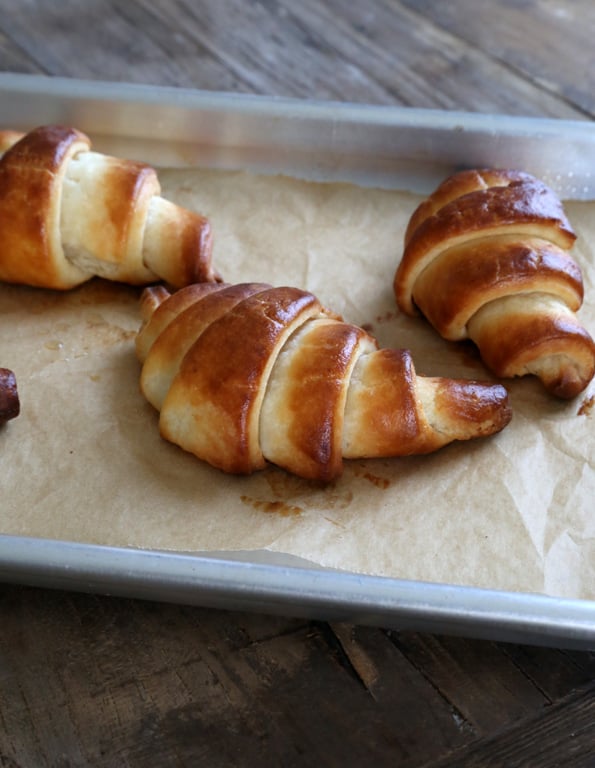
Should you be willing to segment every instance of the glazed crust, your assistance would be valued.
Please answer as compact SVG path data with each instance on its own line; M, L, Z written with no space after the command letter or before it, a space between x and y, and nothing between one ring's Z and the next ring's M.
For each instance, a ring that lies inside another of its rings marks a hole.
M580 268L570 253L576 237L559 199L545 184L522 171L488 170L464 171L446 179L412 215L406 234L403 256L395 274L394 289L398 306L404 313L414 316L420 311L444 338L451 340L470 338L475 342L486 365L498 376L509 377L533 374L539 377L548 391L561 398L571 398L583 391L595 374L595 343L575 316L583 301L583 283Z
M430 196L420 204L413 214L408 224L405 235L405 246L409 241L411 236L425 220L433 215L450 202L470 193L487 189L491 187L506 187L515 182L532 181L533 177L526 173L514 170L496 169L469 169L452 175L443 180Z
M61 126L42 126L26 134L9 131L0 132L0 230L1 234L0 281L66 290L96 276L141 286L163 280L176 287L199 281L213 281L219 279L212 267L212 238L210 224L203 216L179 207L161 197L157 172L148 165L92 152L89 137L73 128Z
M511 182L508 186L496 186L465 194L452 200L425 219L410 236L395 278L395 290L399 305L407 314L415 314L413 295L416 279L436 256L448 249L460 246L478 238L493 238L511 234L537 237L550 242L562 249L569 249L574 244L576 237L558 199L550 189L537 180Z
M313 294L295 288L250 284L222 285L196 291L190 286L170 295L164 288L146 288L140 305L143 322L137 338L136 351L142 364L141 391L160 412L161 436L217 467L231 473L248 474L271 462L301 477L329 482L341 475L344 458L385 457L427 453L452 442L493 434L505 427L511 417L506 390L500 385L417 376L407 350L379 350L376 340L362 329L346 322L322 306Z

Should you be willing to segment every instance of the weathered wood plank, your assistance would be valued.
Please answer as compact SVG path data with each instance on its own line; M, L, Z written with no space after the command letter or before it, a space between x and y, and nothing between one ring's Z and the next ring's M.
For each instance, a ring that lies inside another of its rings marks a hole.
M346 628L342 643L356 642L377 672L377 678L364 686L324 625L277 618L255 617L193 608L15 588L0 591L0 683L0 757L20 765L53 766L66 753L75 765L111 765L117 756L122 766L166 763L175 754L186 765L254 765L256 761L276 765L343 765L374 757L377 765L392 765L395 757L403 761L434 758L465 743L470 734L461 728L448 703L422 673L411 665L380 629ZM433 738L420 745L418 734L431 726Z
M566 695L573 690L587 684L595 678L595 653L583 652L578 653L566 650L559 650L520 645L500 645L502 650L512 661L543 693L551 701L555 701Z
M593 66L593 41L595 37L595 4L590 0L576 0L562 3L549 0L506 0L488 5L465 0L451 0L439 4L429 0L400 0L403 4L468 44L482 51L512 73L525 77L541 89L578 108L592 118L595 114L595 96Z
M163 4L155 6L148 0L139 0L145 8L151 8L162 24L166 26L171 23L171 8L184 17L185 35L196 44L210 50L213 57L217 57L233 72L240 72L248 79L252 92L308 98L366 101L386 103L392 99L383 86L367 76L357 64L345 60L326 40L324 30L320 25L305 24L300 17L290 13L281 4L260 2L245 4L242 9L242 25L231 25L227 22L237 13L237 0L221 0L218 4L194 9L182 0L175 0L165 8Z
M516 729L519 721L530 723L551 712L551 701L559 701L592 672L593 653L573 653L569 670L558 651L535 649L339 625L332 634L323 624L170 605L5 587L0 593L0 756L19 765L53 766L66 753L73 765L145 766L150 759L167 763L175 755L179 765L250 765L273 756L279 765L310 765L312 758L332 766L373 757L377 765L393 765L397 755L403 768L415 768L448 754L485 756L505 749L490 735ZM522 755L540 754L541 744L530 739L529 724ZM560 710L558 739L569 725ZM592 733L585 729L580 744L595 744ZM538 682L526 669L543 664Z
M534 766L541 768L593 768L595 752L595 686L592 684L567 699L559 702L537 716L527 719L508 729L453 753L444 759L432 764L433 768L484 768L488 766L505 766L511 768Z
M441 4L422 7L432 18L431 24L415 5L379 0L372 5L333 0L326 3L308 0L297 5L289 0L262 0L256 4L229 0L197 5L178 0L167 3L139 0L122 4L103 0L81 6L76 0L50 4L35 0L17 4L0 0L0 29L30 58L30 66L51 74L268 94L383 104L403 104L421 107L583 118L584 98L576 109L569 94L555 91L535 70L511 65L511 61L524 55L523 35L532 30L530 15L520 16L510 4L499 12L489 10L500 22L499 31L515 30L517 36L505 47L490 51L489 45L479 45L466 25L473 31L473 19L481 32L481 13L474 13L467 2ZM242 24L228 23L241 13Z
M366 3L350 3L338 0L320 3L315 0L303 0L295 13L306 19L309 27L326 30L326 39L344 58L356 61L369 78L383 86L396 102L419 107L491 112L498 111L506 114L543 115L555 117L583 117L580 112L541 88L538 83L511 69L507 64L486 54L484 48L470 43L462 36L455 36L416 13L415 2L407 9L400 3L387 0L370 5ZM467 2L467 11L461 18L474 15L478 5ZM531 28L531 19L528 14L521 25L527 34ZM289 0L281 0L289 15L296 6ZM432 6L446 7L451 3L439 3ZM274 0L268 0L269 7L275 5Z
M42 71L31 59L26 52L22 51L18 45L8 36L4 34L0 30L0 71L37 74L42 73Z
M250 667L242 662L241 650L254 645L252 636L292 637L304 623L283 619L262 617L253 630L243 628L242 615L156 604L10 587L0 591L0 765L11 759L17 766L56 766L66 754L71 765L153 765L152 752L166 761L185 749L187 764L213 765L229 727L239 729L240 743L254 751L260 744L254 741L251 717L253 694L262 683L250 676ZM204 753L205 762L193 763L194 756ZM208 736L208 746L200 741Z
M378 629L349 625L333 624L333 631L348 662L363 691L367 692L370 703L375 702L374 712L383 712L385 717L393 726L391 754L394 763L404 768L421 764L426 761L435 759L458 744L468 742L475 734L461 719L458 712L436 687L423 670L414 666L391 640L387 633ZM421 732L432 733L431 739L421 744L418 737Z
M507 726L519 719L541 709L550 702L539 689L502 651L496 644L486 642L481 644L463 639L454 639L445 637L412 635L406 633L395 636L395 642L413 665L422 670L477 734L484 734Z
M153 41L152 16L135 3L112 3L107 0L100 0L82 5L74 0L64 0L59 3L45 3L35 0L19 3L3 0L0 4L0 28L29 58L33 65L48 74L83 78L186 86L219 82L220 89L241 87L241 83L227 77L229 70L203 50L183 45L187 39L182 33L169 29L165 37Z

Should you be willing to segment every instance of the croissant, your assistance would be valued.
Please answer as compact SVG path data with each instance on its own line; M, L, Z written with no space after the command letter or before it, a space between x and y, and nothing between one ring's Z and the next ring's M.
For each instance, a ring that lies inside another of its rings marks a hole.
M595 374L595 342L575 315L583 300L583 283L580 268L569 252L576 238L560 201L552 190L530 174L509 170L464 170L448 178L414 211L406 231L403 256L395 274L394 289L398 306L404 313L413 316L419 311L444 338L451 340L471 339L477 346L484 362L499 378L535 374L550 393L561 398L572 398L585 389Z
M0 368L0 425L18 416L20 411L20 404L15 376L12 371L4 368Z
M0 272L0 281L66 290L97 276L139 286L164 280L176 288L197 281L219 280L212 267L212 235L208 219L161 198L157 172L147 165L91 151L90 138L71 127L43 126L24 134L13 131L0 131Z
M490 435L504 428L511 418L506 391L502 385L417 376L409 351L380 349L374 337L324 308L314 294L295 288L253 283L235 285L206 283L189 286L171 294L163 285L144 289L141 301L142 324L136 339L136 353L142 365L140 381L142 394L160 413L160 435L218 468L231 473L248 474L271 463L304 478L330 481L341 475L343 458L386 457L428 453L450 442Z

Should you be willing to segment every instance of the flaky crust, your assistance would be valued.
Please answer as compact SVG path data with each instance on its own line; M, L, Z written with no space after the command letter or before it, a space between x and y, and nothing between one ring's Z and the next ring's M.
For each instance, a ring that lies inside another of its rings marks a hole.
M263 468L268 461L304 478L328 481L341 476L344 458L385 457L427 453L454 441L498 433L511 419L506 390L500 385L417 376L407 350L379 350L374 337L324 308L313 294L296 288L252 283L236 285L190 286L170 295L164 288L145 288L141 302L142 325L135 346L142 365L141 391L159 412L161 436L226 472L245 474Z
M477 344L483 360L496 375L506 377L536 374L551 394L570 399L585 389L595 373L595 343L575 315L583 300L583 283L580 268L569 252L577 238L560 201L551 189L525 172L487 169L464 171L447 178L412 215L405 237L403 256L395 274L394 289L398 307L409 316L421 312L444 338L451 340L470 338Z
M66 290L80 284L95 276L136 285L145 285L163 280L175 287L201 281L213 281L219 279L212 267L212 236L209 222L198 214L175 205L160 196L160 186L156 171L147 165L93 152L89 138L78 130L64 126L42 126L26 134L9 131L0 132L0 267L0 281Z

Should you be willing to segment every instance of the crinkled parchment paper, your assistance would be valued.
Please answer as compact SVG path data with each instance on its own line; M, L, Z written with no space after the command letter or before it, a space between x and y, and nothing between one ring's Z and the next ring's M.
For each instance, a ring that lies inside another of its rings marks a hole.
M326 489L270 468L249 477L228 477L159 438L156 413L139 393L139 367L132 342L139 325L138 290L97 280L66 294L0 284L0 364L16 371L23 413L0 430L1 481L0 530L5 533L114 545L184 551L266 550L297 556L329 567L390 576L593 599L595 595L595 492L594 385L573 402L558 402L545 394L537 381L525 379L508 383L515 415L511 424L497 437L449 446L434 455L401 459L347 462L343 478ZM405 225L418 200L411 194L219 171L162 171L163 195L209 215L215 232L215 261L228 282L255 280L306 287L347 319L368 326L384 346L410 347L419 373L490 378L470 345L445 343L422 319L408 319L397 312L391 289ZM586 326L595 333L595 203L569 203L566 209L580 237L574 252L584 271L586 300L580 314Z

